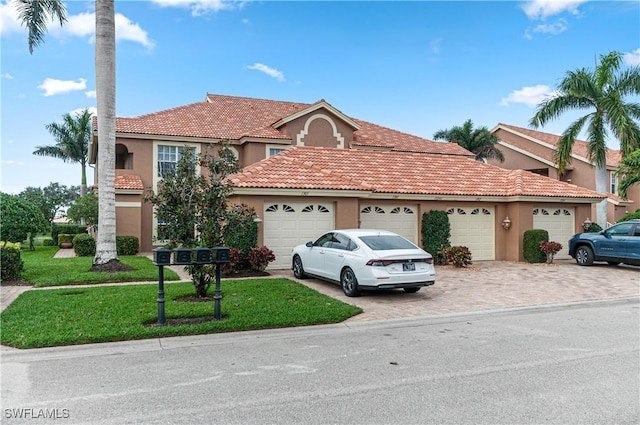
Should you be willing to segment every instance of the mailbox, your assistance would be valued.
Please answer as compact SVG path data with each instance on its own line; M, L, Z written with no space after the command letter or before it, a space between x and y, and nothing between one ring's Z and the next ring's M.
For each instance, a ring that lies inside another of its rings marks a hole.
M231 262L230 257L230 249L227 247L216 247L211 249L212 258L213 262L218 263L229 263Z
M171 250L167 249L163 247L160 247L153 250L153 264L157 266L167 266L171 264Z
M192 250L187 248L176 248L173 250L174 256L174 264L179 265L189 265L191 264L191 260Z
M195 254L194 264L211 264L212 262L212 254L211 249L203 247L198 247L193 250Z

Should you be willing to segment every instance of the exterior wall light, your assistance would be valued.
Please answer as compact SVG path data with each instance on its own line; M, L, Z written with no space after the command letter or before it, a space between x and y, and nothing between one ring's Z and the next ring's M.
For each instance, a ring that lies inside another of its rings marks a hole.
M506 218L502 221L501 225L505 230L509 230L511 228L512 222L507 215Z
M592 224L592 220L591 222L590 218L587 218L583 223L582 227L586 232Z

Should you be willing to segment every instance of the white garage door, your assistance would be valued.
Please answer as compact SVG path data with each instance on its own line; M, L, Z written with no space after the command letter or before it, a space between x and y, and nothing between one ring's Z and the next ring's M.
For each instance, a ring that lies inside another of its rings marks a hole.
M360 209L360 228L379 229L387 230L403 236L413 242L417 244L418 240L418 215L416 206L402 205L362 205Z
M269 269L287 269L291 267L291 250L295 246L317 238L324 232L332 230L334 226L334 208L333 203L289 202L271 203L265 204L264 221L264 244L274 252L276 260L269 265Z
M556 254L554 258L561 259L567 259L571 257L568 254L568 241L575 234L574 221L574 217L575 213L573 208L535 208L533 211L533 227L537 229L545 229L549 234L549 240L562 244L563 249Z
M471 252L472 256L472 260L495 260L495 237L494 220L495 212L493 207L453 207L447 209L451 230L450 242L452 246L466 246Z

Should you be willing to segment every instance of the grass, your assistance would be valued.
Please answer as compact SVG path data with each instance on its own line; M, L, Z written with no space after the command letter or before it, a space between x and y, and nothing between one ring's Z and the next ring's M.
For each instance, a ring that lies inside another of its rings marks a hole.
M119 256L120 261L133 267L134 271L113 273L89 271L92 265L93 257L52 258L59 247L46 247L36 246L34 251L22 250L21 257L25 263L22 278L37 287L82 284L93 284L119 282L158 281L158 267L154 265L150 259L144 256ZM179 280L178 275L165 267L164 274L165 281L172 281Z
M186 335L190 335L333 323L337 323L362 312L360 308L331 298L296 282L283 278L223 280L221 286L223 294L221 305L222 320L176 326L155 326L157 319L157 285L146 284L132 285L109 285L86 288L60 288L44 290L33 290L24 292L0 314L1 329L0 340L2 344L20 348L32 348ZM214 302L177 302L178 298L193 294L193 285L189 283L170 283L165 285L165 312L167 320L182 318L213 317ZM73 277L81 274L71 270Z

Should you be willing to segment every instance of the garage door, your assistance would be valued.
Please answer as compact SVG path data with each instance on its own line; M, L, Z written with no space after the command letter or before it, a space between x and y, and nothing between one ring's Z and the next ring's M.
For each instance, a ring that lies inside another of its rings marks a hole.
M571 257L568 254L568 241L575 234L574 221L574 217L575 213L573 208L533 208L533 227L537 229L545 229L549 234L549 240L559 242L564 248L556 254L554 258L561 259L567 259Z
M471 252L472 256L472 260L495 260L495 233L494 224L495 212L493 207L452 207L447 209L447 213L450 221L451 233L450 241L452 246L466 246Z
M417 207L408 205L362 205L360 209L360 228L381 229L390 231L401 235L413 242L417 244L418 240L418 220Z
M287 269L291 266L290 261L291 251L294 246L318 238L322 233L334 229L334 208L333 203L285 202L283 203L273 203L265 204L264 221L264 244L274 252L276 260L269 265L269 269Z

